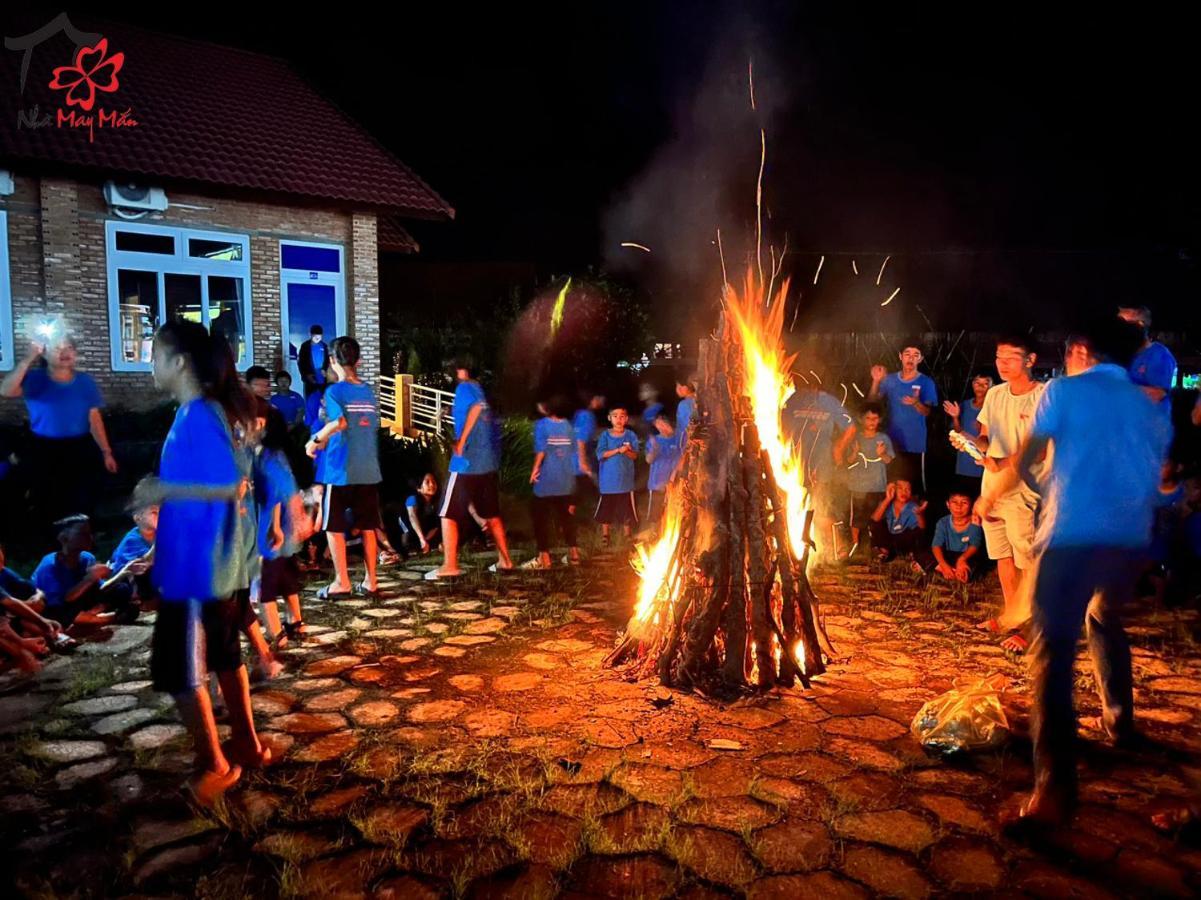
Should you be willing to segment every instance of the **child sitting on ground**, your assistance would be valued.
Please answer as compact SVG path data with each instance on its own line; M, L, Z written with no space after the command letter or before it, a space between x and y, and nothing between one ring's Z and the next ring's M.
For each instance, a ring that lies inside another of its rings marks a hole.
M882 410L878 403L866 404L860 416L859 426L854 435L839 441L839 446L845 448L843 461L847 468L847 483L851 493L851 525L852 545L848 555L853 556L864 537L863 532L865 528L870 530L873 513L883 500L887 482L887 467L896 455L890 436L879 431Z
M427 554L441 544L441 521L439 516L440 500L439 483L433 472L424 475L416 492L406 499L404 513L398 519L402 535L401 547L404 554L413 553Z
M90 519L84 515L72 515L55 523L60 550L45 555L33 573L33 582L45 597L44 615L56 621L65 628L77 626L102 626L112 624L116 618L115 614L106 610L99 584L112 574L108 566L98 563L91 551L94 544Z
M948 515L941 518L937 523L929 554L924 554L920 561L926 570L933 568L945 579L966 583L974 577L984 540L982 527L971 520L971 499L965 491L953 491L947 499Z
M5 548L0 544L0 617L7 615L10 627L22 639L41 639L49 648L60 651L67 651L74 648L77 642L65 634L58 623L40 614L45 609L45 598L32 582L6 566Z
M871 535L878 562L886 562L897 556L911 556L920 551L921 537L925 527L924 514L927 504L924 500L919 504L913 501L911 482L899 479L887 485L884 497L872 515ZM915 562L915 566L920 570L920 565Z
M680 440L670 418L662 410L654 417L653 424L656 433L648 438L646 448L646 460L650 467L647 486L647 523L652 528L656 527L664 509L665 490L676 468L681 452Z
M146 502L145 498L150 482L145 478L135 488L128 506L135 524L120 541L109 562L109 568L114 574L103 583L102 590L107 604L124 612L122 621L133 621L139 612L155 595L149 575L153 562L153 546L157 530L159 508L157 504Z
M611 543L610 529L612 525L621 525L625 537L631 537L632 526L638 522L634 498L635 464L638 454L638 438L627 427L628 413L624 407L615 406L608 415L612 428L601 433L597 443L597 456L599 463L599 486L601 495L594 518L602 525L603 544L607 549Z

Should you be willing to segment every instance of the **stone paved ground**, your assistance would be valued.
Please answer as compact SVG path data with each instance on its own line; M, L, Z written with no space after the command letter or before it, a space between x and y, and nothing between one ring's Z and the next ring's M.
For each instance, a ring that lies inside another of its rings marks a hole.
M36 683L0 682L0 843L6 850L3 872L26 895L491 897L644 896L858 897L878 893L907 897L970 892L1045 896L1194 895L1201 886L1201 849L1152 830L1148 813L1201 794L1201 766L1196 758L1201 679L1197 615L1144 610L1131 617L1141 721L1169 749L1153 757L1121 755L1087 736L1082 815L1049 846L1023 847L999 836L993 823L1000 805L1030 785L1028 746L1020 742L952 764L924 756L906 729L922 702L964 679L1001 671L1014 679L1006 703L1019 734L1026 720L1021 668L969 625L981 617L986 588L962 598L860 566L814 578L841 661L809 691L794 690L726 705L623 680L600 664L629 611L634 578L614 563L554 574L471 579L453 587L424 585L417 566L392 573L383 598L308 606L314 638L286 655L288 674L253 693L259 727L285 757L277 767L249 776L216 813L196 814L176 789L191 765L186 740L168 701L148 690L148 627L132 626L51 665ZM711 749L714 739L736 742L737 750Z

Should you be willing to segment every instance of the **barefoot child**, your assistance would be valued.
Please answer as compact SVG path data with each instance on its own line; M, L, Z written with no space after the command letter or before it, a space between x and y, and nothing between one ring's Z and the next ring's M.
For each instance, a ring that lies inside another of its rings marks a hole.
M638 520L634 498L635 464L638 454L638 438L626 428L629 414L624 407L616 406L610 411L609 418L612 428L602 432L597 441L597 456L599 463L599 484L601 496L596 509L595 518L602 526L603 543L606 548L611 544L610 529L612 525L620 525L624 536L628 538Z
M45 616L58 622L65 628L76 626L99 626L112 624L117 616L106 610L99 584L111 575L110 567L97 562L91 551L94 545L90 519L83 515L74 515L56 522L60 549L45 556L32 575L36 587L45 597Z
M931 548L932 556L922 560L926 567L933 563L938 574L946 579L966 583L975 575L984 541L983 529L971 519L972 500L965 491L953 491L946 502L949 513L937 522Z
M924 513L927 505L925 501L919 504L913 501L911 484L907 480L900 479L887 485L884 498L872 515L872 540L878 561L885 562L899 555L911 555L919 550L921 536L925 526Z

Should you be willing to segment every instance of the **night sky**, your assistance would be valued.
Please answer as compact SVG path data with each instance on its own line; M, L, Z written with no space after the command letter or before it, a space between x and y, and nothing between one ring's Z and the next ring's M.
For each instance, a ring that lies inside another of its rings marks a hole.
M1198 184L1193 132L1196 80L1189 29L1148 5L1106 21L1094 10L1052 20L1040 7L1004 6L928 15L903 6L832 11L814 3L604 3L506 5L477 11L464 4L400 4L391 12L293 6L288 13L241 10L227 21L186 8L105 6L100 15L283 56L434 186L458 210L455 224L413 228L423 246L422 257L385 263L385 303L441 291L443 301L486 303L512 283L604 266L647 294L667 329L689 329L715 295L721 270L712 238L721 226L728 265L740 268L753 241L760 126L768 135L763 207L767 242L790 248L784 267L802 287L802 321L812 328L848 326L893 330L922 326L916 306L936 328L1054 328L1093 304L1147 303L1163 328L1185 328L1197 293ZM758 110L749 109L747 61L753 60ZM876 290L873 276L887 253L891 280ZM894 305L880 309L888 284L903 288ZM645 242L653 253L621 249L621 240ZM810 284L821 254L828 254L820 284Z

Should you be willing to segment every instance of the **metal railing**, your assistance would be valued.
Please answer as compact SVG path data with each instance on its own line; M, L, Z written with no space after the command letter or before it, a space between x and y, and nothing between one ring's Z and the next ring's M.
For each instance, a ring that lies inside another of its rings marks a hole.
M415 430L446 434L453 430L453 393L436 388L410 383L408 396L411 427Z
M381 422L385 427L390 427L397 422L396 381L394 376L381 375L379 379L379 389L378 393Z

